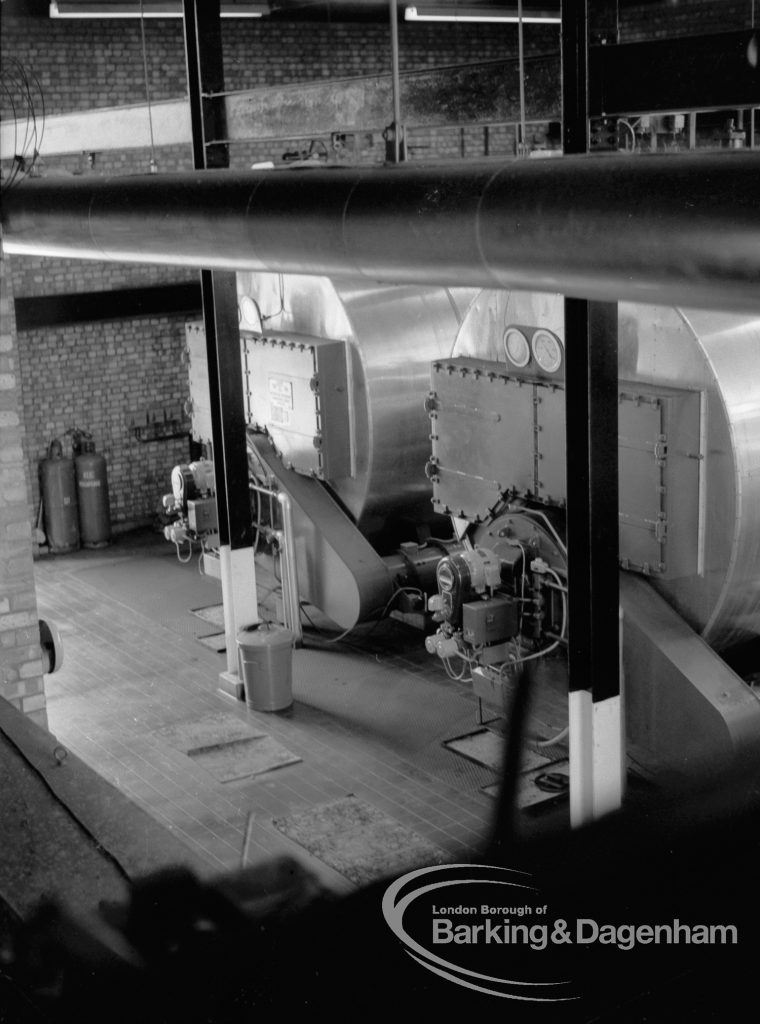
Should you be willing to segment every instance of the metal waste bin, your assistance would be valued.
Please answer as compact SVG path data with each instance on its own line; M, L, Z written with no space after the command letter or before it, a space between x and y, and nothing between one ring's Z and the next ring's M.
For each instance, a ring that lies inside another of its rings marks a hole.
M293 633L285 627L270 623L261 623L257 626L237 633L237 641L240 676L243 681L247 705L257 711L271 712L284 710L292 706L292 654L294 638Z

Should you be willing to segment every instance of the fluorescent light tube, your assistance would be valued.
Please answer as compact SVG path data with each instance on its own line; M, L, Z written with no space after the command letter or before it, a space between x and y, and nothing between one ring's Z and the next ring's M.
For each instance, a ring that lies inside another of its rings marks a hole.
M514 7L499 10L473 7L429 8L418 9L414 6L407 6L404 15L406 21L494 23L517 23L520 19L518 13ZM561 24L561 15L556 12L531 10L522 14L522 23L527 24Z
M66 2L51 2L49 8L49 18L54 19L138 19L142 16L139 6L134 3L105 3L99 4L78 2ZM222 18L261 18L265 12L265 4L222 4L220 13ZM142 15L145 19L154 18L182 18L182 4L166 2L144 5Z

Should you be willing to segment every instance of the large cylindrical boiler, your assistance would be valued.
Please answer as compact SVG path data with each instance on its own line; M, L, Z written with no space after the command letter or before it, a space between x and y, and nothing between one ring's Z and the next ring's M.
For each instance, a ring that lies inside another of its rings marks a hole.
M710 645L719 651L760 634L760 319L749 316L623 303L619 307L620 451L620 554L623 567L642 574ZM472 299L451 355L499 362L512 377L534 378L545 385L548 399L553 385L564 387L564 309L561 295L485 290ZM552 486L542 489L540 479L529 497L556 508L564 505L564 423L560 411L540 436L545 450L542 476L554 472Z
M299 375L309 374L313 350L323 357L319 401L344 408L333 432L333 448L346 447L326 467L322 477L365 535L372 536L394 515L431 519L430 486L423 472L429 452L429 423L422 403L429 388L430 362L449 353L474 290L416 286L389 287L297 275L238 273L240 321L245 346L248 337L248 379L259 380L252 417L269 432L285 464L302 460L310 473L308 424L299 419L299 403L310 404L309 388L299 388ZM335 374L333 353L325 343L339 342L346 350L345 379L336 377L331 391L326 381L328 374Z

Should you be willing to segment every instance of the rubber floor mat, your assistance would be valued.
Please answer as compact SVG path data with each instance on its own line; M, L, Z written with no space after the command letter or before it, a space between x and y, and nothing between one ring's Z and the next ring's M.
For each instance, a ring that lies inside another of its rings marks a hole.
M219 745L198 748L187 751L189 757L215 777L219 782L228 782L264 773L302 760L269 736L265 735L257 737L237 740Z
M206 714L191 720L170 725L155 731L153 735L160 738L176 749L186 753L197 748L212 747L239 740L263 737L267 733L253 727L245 721L230 713L220 711Z
M346 797L273 822L276 829L357 885L362 885L387 876L397 876L416 867L444 862L445 856L442 850L373 806L354 797Z
M487 728L442 742L444 747L465 758L499 773L502 769L505 755L504 746L505 738ZM547 765L557 757L549 757L524 747L521 756L521 770L525 771Z
M504 738L487 729L483 729L444 741L443 746L453 752L474 762L498 772L502 769L504 758Z
M192 614L200 618L217 626L224 627L224 611L222 603L193 609L191 609Z

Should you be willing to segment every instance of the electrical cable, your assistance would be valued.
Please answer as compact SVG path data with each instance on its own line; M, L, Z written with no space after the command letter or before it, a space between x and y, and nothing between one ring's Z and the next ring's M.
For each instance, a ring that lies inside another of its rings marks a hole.
M533 745L540 748L546 748L557 744L563 741L569 734L569 726L567 726L554 736L548 739L539 741L537 740L532 741Z
M27 73L22 63L15 58L11 57L4 60L2 86L10 104L14 123L14 152L8 178L3 183L2 188L4 192L13 187L19 177L31 174L39 158L39 150L44 132L45 111L44 94L38 78L32 73ZM38 132L38 116L31 82L33 82L39 95L41 107L41 126ZM23 107L25 119L23 144L19 146L19 127ZM21 97L21 107L16 101L14 94ZM28 163L30 145L32 149L31 159Z
M548 567L546 571L552 574L562 589L559 591L562 595L563 607L563 613L560 637L556 640L548 647L503 663L499 670L499 678L503 680L503 672L505 668L512 668L517 665L543 657L555 650L565 638L567 623L567 598L558 575L552 568Z
M634 128L630 122L624 118L618 118L618 123L624 125L625 127L630 133L632 141L632 148L631 152L635 152L637 148L637 139L636 134Z
M177 556L178 561L182 564L186 564L190 562L193 556L193 551L192 542L188 537L189 551L187 557L182 557L180 550L180 542L174 541L175 545Z
M149 124L151 157L150 160L150 167L151 173L157 172L157 164L155 158L155 151L153 125L147 59L144 17L144 7L143 0L140 0L140 24L142 53L146 99Z
M424 599L424 593L420 588L412 587L399 587L393 593L368 631L363 635L362 639L366 640L384 619L394 600L403 592L410 592L415 593ZM361 625L363 624L358 622L336 636L332 637L328 637L321 633L324 643L337 643L342 641Z
M453 680L458 681L464 681L465 670L464 667L460 673L456 673L451 666L450 659L447 657L442 657L441 660L447 675Z
M36 75L32 71L32 75L40 95L41 111L41 127L39 137L35 144L37 152L35 155L35 161L40 152L41 152L46 123L46 110L44 92L40 82ZM35 121L35 129L36 127L36 119Z
M522 543L513 538L509 542L520 549L523 560L523 569L521 575L521 594L520 599L521 603L520 610L520 616L518 626L518 634L522 634L522 629L525 604L525 582L528 569L528 562L526 552Z
M523 9L522 0L518 0L517 10L518 14L518 56L519 98L519 114L520 118L519 127L519 144L517 148L517 155L523 157L528 155L526 136L526 110L525 87L524 42L523 23Z
M280 315L285 310L284 301L284 278L283 274L278 274L278 285L280 300L280 309L274 313L263 315L259 306L253 299L263 328L264 322L275 317Z
M567 557L567 549L565 543L560 539L559 535L554 527L551 523L546 514L539 510L520 507L512 508L508 505L508 509L515 514L523 514L539 516L544 522L547 528L553 536L562 553Z
M14 123L14 154L12 166L9 172L10 178L3 185L4 191L12 187L18 165L18 119L15 105L12 94L5 83L3 83L3 89L8 97L11 107Z

